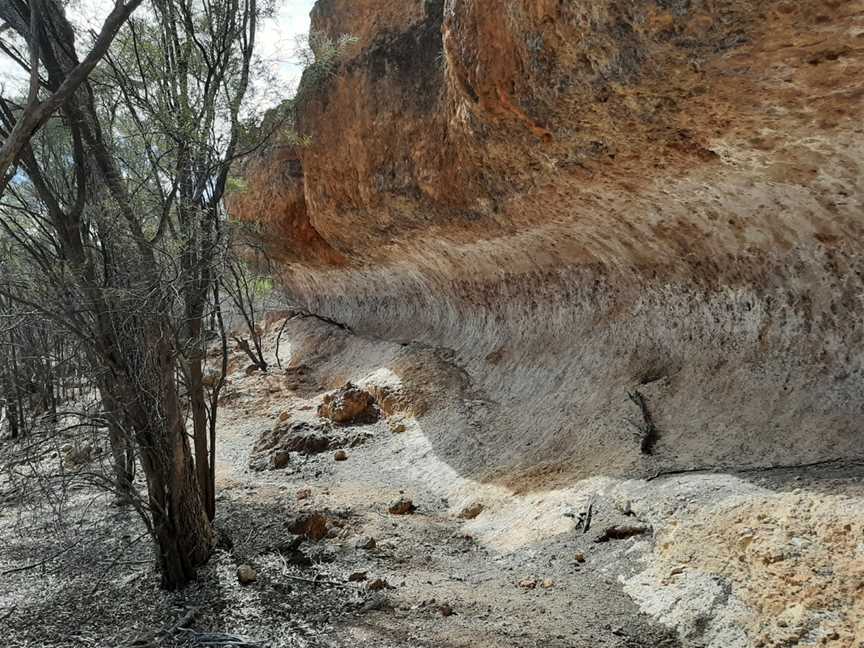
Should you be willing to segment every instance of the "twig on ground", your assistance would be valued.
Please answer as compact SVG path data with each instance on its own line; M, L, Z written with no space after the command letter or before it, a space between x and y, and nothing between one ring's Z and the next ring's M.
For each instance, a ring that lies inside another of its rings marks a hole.
M43 566L54 559L69 551L79 544L84 538L80 538L70 545L60 550L38 562L0 572L0 576L4 576L29 570L38 567Z
M191 622L201 609L200 607L192 607L187 610L182 617L173 624L169 626L165 626L158 631L151 632L144 636L133 640L131 643L127 644L127 648L154 648L158 645L155 641L167 638L174 635L180 629L186 630L185 626Z
M319 579L311 579L287 574L283 574L286 578L297 581L311 583L309 584L323 585L338 586L336 587L350 588L351 585L344 583Z
M332 581L322 580L317 578L311 579L293 575L288 572L288 564L284 556L279 556L283 566L282 575L286 578L296 581L319 585L328 585L346 588L350 588L350 584Z

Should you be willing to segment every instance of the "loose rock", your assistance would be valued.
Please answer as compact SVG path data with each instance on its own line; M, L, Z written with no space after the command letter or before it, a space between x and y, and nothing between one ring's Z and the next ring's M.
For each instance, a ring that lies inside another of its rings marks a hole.
M334 460L338 462L345 461L349 458L348 457L347 453L343 450L338 450L334 455Z
M348 382L345 386L333 393L325 395L322 403L318 409L318 416L342 425L372 423L379 419L379 412L373 396L366 391Z
M388 509L389 513L396 515L404 515L413 513L416 509L416 508L411 499L400 497L400 498L392 502Z
M251 565L243 564L238 567L237 574L238 582L242 585L247 585L253 583L257 580L257 574L255 570Z
M368 572L364 571L355 572L350 574L348 578L349 582L359 582L366 581Z
M315 542L319 541L327 536L328 528L328 522L326 517L319 513L315 512L307 515L302 515L295 518L288 523L287 528L290 533L303 536Z
M475 502L463 508L459 515L459 519L471 520L476 518L485 508L483 504L479 502Z
M533 578L526 578L519 581L518 586L525 589L535 589L537 585L537 580Z
M371 591L378 591L392 588L386 580L379 578L371 581L367 584L367 589Z
M646 533L651 529L647 526L643 525L621 525L606 528L602 535L594 541L600 543L615 540L626 539L637 535L641 535Z

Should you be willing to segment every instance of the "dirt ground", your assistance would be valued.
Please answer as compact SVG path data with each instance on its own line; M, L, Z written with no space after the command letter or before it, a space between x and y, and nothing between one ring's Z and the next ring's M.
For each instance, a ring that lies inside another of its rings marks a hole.
M864 598L864 492L861 466L830 465L739 474L691 473L638 481L596 477L562 487L513 489L461 475L438 456L397 377L386 366L387 349L373 342L341 340L337 359L289 328L281 357L284 368L247 376L237 355L221 418L218 451L218 528L227 538L193 586L180 593L161 593L152 565L152 551L134 512L116 508L85 478L99 466L91 466L66 479L62 497L47 498L47 481L0 478L0 633L8 647L146 646L233 646L302 647L644 647L703 646L717 648L808 645L854 648L864 645L861 602ZM377 422L342 431L362 435L364 443L344 449L348 459L336 462L333 451L307 456L292 454L285 469L254 472L247 467L255 440L281 418L314 424L323 393L349 379L398 404ZM48 446L39 467L18 465L17 473L47 474L58 463L59 450ZM297 520L317 513L321 539L296 536ZM640 529L633 537L597 542L615 525ZM415 512L394 516L387 509L399 497L412 499ZM257 571L256 582L242 587L235 572L244 563ZM21 449L7 441L0 448L5 459ZM459 517L464 508L483 506L474 519ZM591 520L587 533L578 522L590 506ZM26 483L27 493L11 490Z

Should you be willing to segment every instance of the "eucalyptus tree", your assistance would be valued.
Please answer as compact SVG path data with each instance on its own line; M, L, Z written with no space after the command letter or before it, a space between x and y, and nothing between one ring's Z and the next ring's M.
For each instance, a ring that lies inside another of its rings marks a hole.
M241 113L249 91L254 61L254 45L261 9L255 0L154 0L152 16L132 18L109 57L104 82L111 89L100 96L115 133L124 170L136 179L136 191L146 210L157 216L148 222L150 241L170 263L177 278L174 283L182 299L182 316L174 333L191 414L197 480L208 518L215 516L215 429L221 378L208 393L203 376L208 338L207 321L213 309L219 309L218 282L227 243L222 202L232 163L264 140L251 136Z
M208 395L202 379L206 345L205 322L210 309L218 307L218 276L224 246L222 200L231 164L240 154L244 102L250 88L257 23L262 10L255 0L157 0L127 22L106 59L60 107L58 115L21 149L19 173L10 184L0 214L0 224L26 266L7 295L55 320L81 342L112 420L112 432L134 444L147 482L147 504L139 509L157 545L163 586L174 589L187 583L212 551L214 536L210 522L215 514L214 447L219 384ZM38 82L51 97L60 90L78 67L73 29L56 0L40 0L52 17L52 24L39 27L38 57L44 71ZM0 101L0 120L9 131L20 117L11 101ZM187 440L185 400L190 403L195 453ZM27 43L35 41L26 23L12 26Z

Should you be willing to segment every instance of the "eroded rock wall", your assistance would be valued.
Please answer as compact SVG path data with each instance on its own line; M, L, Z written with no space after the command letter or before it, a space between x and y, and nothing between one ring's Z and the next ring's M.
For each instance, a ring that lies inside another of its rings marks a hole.
M391 368L424 400L424 427L441 456L463 474L528 486L597 473L636 474L697 466L785 464L864 455L864 327L864 199L864 3L860 0L505 0L318 0L312 28L359 38L335 76L304 92L297 125L308 146L275 149L246 166L248 190L231 200L236 217L268 223L273 253L284 263L284 283L301 305L365 335L426 349L426 361L394 355ZM637 436L642 416L627 394L639 389L660 434L653 455L642 455ZM435 398L456 398L461 407L436 409Z

